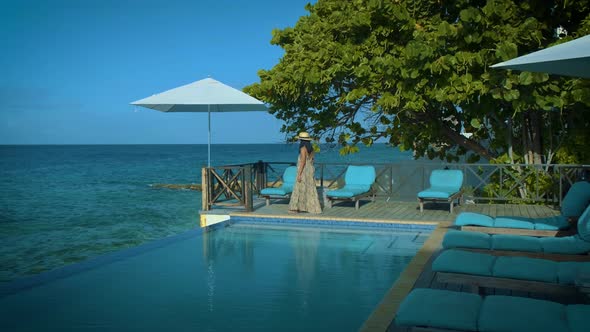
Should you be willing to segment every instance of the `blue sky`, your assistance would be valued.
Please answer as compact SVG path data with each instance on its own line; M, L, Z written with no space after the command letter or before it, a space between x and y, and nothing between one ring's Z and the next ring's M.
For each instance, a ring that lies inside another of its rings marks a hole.
M304 8L309 0L274 1L270 0L245 1L227 0L205 1L145 1L78 0L28 1L4 1L0 13L0 38L2 42L0 59L0 144L130 144L207 143L207 115L200 113L163 113L146 109L133 109L130 102L210 76L226 84L239 89L258 80L257 70L272 68L283 54L282 48L270 45L271 30L295 25L299 17L307 14ZM282 123L269 114L257 113L212 114L212 143L271 143L284 141L284 136L278 131Z

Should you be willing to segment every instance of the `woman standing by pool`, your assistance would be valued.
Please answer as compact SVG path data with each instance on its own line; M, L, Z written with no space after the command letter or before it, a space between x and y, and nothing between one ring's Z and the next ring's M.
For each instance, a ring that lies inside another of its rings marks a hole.
M315 182L314 173L314 152L311 143L311 136L306 132L302 132L297 136L300 141L298 162L297 163L297 177L289 205L289 212L297 213L298 212L306 212L318 214L321 213L321 209Z

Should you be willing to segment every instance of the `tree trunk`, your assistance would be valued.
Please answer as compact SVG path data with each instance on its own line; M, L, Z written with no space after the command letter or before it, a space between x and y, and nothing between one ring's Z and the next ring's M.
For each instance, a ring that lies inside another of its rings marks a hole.
M507 141L508 151L508 155L512 164L514 164L513 145L513 125L512 118L508 118L507 123L506 137Z
M473 140L467 138L456 131L452 129L445 125L441 125L444 134L452 141L458 145L463 147L474 152L483 157L489 160L493 159L497 157L494 153L490 151L480 144Z
M542 131L540 118L540 114L536 111L526 111L523 116L523 128L522 126L523 134L523 154L525 157L525 163L530 164L542 164L543 162L542 155L543 157L541 134L542 136Z
M506 122L507 126L506 136L508 149L508 155L510 159L510 163L515 165L513 150L513 122L512 118L508 118ZM518 189L519 194L521 198L525 198L527 194L526 188L520 186ZM518 174L521 175L522 174L522 170L520 166L513 166L513 167Z
M442 130L443 134L453 142L458 145L479 155L489 160L495 159L497 156L496 154L474 140L469 139L458 132L454 129L443 123L441 123L439 119L435 119L431 117L426 113L414 113L414 120L422 122L430 122L434 121L438 122Z
M542 141L541 137L542 133L541 122L541 114L537 111L527 111L523 112L522 123L523 149L523 153L526 164L543 164L543 159ZM518 189L522 198L526 198L528 189L525 185Z
M530 126L532 149L533 164L542 164L543 162L542 158L543 154L541 137L542 133L541 123L540 119L540 115L538 111L529 111L530 121Z

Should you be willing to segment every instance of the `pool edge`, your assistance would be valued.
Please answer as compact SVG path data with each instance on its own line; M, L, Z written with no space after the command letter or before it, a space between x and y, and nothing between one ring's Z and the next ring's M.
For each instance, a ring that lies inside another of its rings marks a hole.
M196 227L185 231L181 233L150 241L134 246L100 254L81 261L65 265L36 274L23 276L4 283L0 283L0 299L33 288L80 273L87 271L124 259L142 254L151 250L165 246L180 240L187 239L228 225L224 222L203 228Z

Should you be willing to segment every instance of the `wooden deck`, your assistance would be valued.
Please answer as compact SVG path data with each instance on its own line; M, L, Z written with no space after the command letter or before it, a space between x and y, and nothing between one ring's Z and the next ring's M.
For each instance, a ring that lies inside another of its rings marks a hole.
M453 213L449 213L448 204L438 203L426 203L424 212L420 214L418 202L406 202L379 200L373 201L362 201L360 208L356 210L353 202L339 202L331 208L324 208L322 213L317 215L304 213L294 214L288 214L288 200L274 200L270 207L263 204L256 204L254 212L245 212L236 210L228 214L233 215L242 215L266 217L278 217L320 219L369 221L378 222L400 222L405 223L412 222L434 224L453 221L459 212L474 212L483 213L494 217L500 215L510 215L528 217L543 217L560 214L555 208L542 205L521 205L513 204L509 205L493 204L465 204L456 206Z

